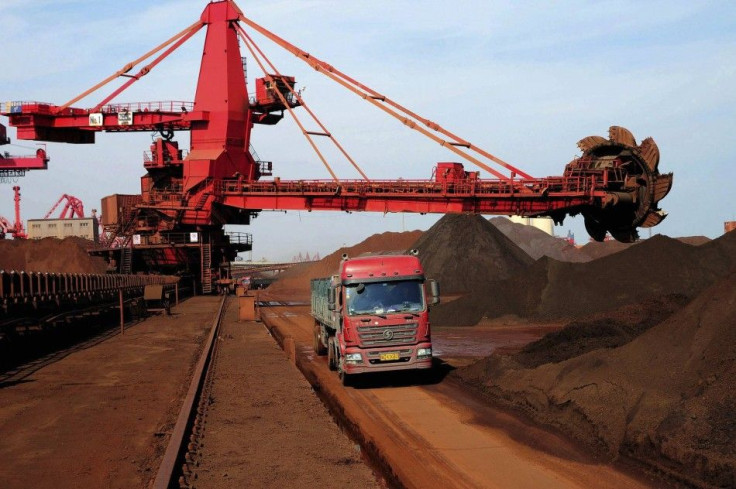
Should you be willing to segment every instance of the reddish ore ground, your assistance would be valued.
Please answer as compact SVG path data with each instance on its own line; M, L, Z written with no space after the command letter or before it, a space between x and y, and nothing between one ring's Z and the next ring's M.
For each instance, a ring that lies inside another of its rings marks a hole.
M262 323L238 320L238 308L235 299L229 303L221 328L219 352L215 363L214 380L204 433L204 442L199 466L195 468L197 475L196 487L209 489L254 487L261 488L285 488L289 487L316 488L342 487L377 488L383 487L362 460L359 446L353 443L342 433L312 389Z
M218 297L202 297L187 301L174 308L173 316L155 316L129 327L125 332L88 348L75 351L17 381L0 384L0 479L2 488L143 487L153 478L186 391L191 373L211 323Z
M483 393L494 402L520 410L542 424L556 427L578 441L612 458L630 457L674 478L697 487L736 487L736 479L736 354L733 348L736 337L736 273L718 282L662 322L651 326L619 324L611 328L618 318L611 317L609 324L577 323L524 348L521 352L509 355L494 355L453 373L460 380ZM554 349L559 345L570 354L560 356ZM603 340L617 339L619 345L607 346ZM572 352L575 346L583 347L580 352ZM629 337L624 336L629 325Z
M62 273L86 273L105 274L108 267L106 262L103 258L90 256L86 251L93 243L82 238L70 237L62 240L54 238L46 238L39 240L0 240L0 270L17 270Z
M195 297L173 308L173 316L154 316L105 340L72 350L39 369L0 384L0 485L3 489L84 488L149 488L159 465L219 301L219 297ZM198 469L197 487L325 487L346 486L353 481L357 487L382 487L362 460L359 449L341 433L302 376L260 323L237 322L237 306L231 306L225 315L213 392L203 439L204 458Z
M565 261L549 258L560 245L527 233L483 224L478 216L447 215L405 249L417 247L426 270L454 297L430 312L438 350L460 368L450 375L472 390L482 393L488 402L518 410L542 425L553 427L609 459L630 458L671 478L698 487L736 487L736 415L735 372L736 275L736 233L729 233L713 241L697 237L674 239L659 235L633 245L601 243L578 250L588 258ZM489 321L497 329L509 324L511 342L504 348L491 349L484 346ZM295 269L289 278L291 290L308 299L309 268ZM520 350L519 331L548 324L551 333ZM489 356L475 363L461 357L459 348ZM536 242L538 261L527 256L514 241L528 247ZM358 245L364 251L382 251L365 245L370 239ZM467 326L453 334L456 326ZM562 247L564 254L576 253Z

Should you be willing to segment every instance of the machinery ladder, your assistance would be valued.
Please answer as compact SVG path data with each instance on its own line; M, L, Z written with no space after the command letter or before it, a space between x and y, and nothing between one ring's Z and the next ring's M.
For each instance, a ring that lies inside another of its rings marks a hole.
M121 250L121 254L120 273L123 274L132 274L132 247L128 246L124 246Z
M200 197L195 206L195 210L202 210L211 194L208 192L204 192Z
M212 292L212 281L211 258L211 244L201 244L201 278L202 294L208 294Z

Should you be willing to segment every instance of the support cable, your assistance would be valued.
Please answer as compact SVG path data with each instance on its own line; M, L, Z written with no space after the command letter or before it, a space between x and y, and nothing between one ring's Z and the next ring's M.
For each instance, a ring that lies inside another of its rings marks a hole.
M296 123L331 176L335 182L339 182L339 178L338 178L325 158L316 145L309 133L304 127L299 119L280 90L276 89L275 92L278 96L280 100ZM247 38L241 35L241 38L255 60L265 75L269 82L273 82L273 77L267 73L260 59Z
M466 160L476 165L497 177L506 180L512 180L516 175L529 179L533 177L495 156L446 130L439 125L409 110L345 74L335 68L293 45L246 17L240 11L240 20L297 57L315 69L400 121L404 124L428 137L441 145L446 147ZM459 150L457 146L465 147L511 171L510 177L500 173L466 152ZM450 138L452 141L445 140L418 126L422 124L432 130ZM391 109L385 105L393 107L399 112Z
M332 134L321 122L319 119L307 105L298 92L288 85L286 85L290 92L318 125L323 133L307 132L310 134L322 134L327 136L350 163L353 167L366 181L371 181L368 177ZM279 77L283 76L255 42L240 25L236 25L242 37L246 38L263 59L269 66L274 74ZM269 76L266 72L264 75Z
M61 112L68 107L104 86L114 79L123 76L134 68L135 66L186 35L187 39L205 25L200 20L190 26L176 34L169 39L137 59L125 65L119 70L94 86L75 97L64 104L56 108L56 112Z
M182 44L192 37L205 24L200 24L199 26L190 30L186 34L182 36L165 51L161 54L149 64L145 66L135 75L130 75L130 79L96 105L93 111L98 111L107 103L125 90L131 85L147 74L159 63L175 50L179 48Z

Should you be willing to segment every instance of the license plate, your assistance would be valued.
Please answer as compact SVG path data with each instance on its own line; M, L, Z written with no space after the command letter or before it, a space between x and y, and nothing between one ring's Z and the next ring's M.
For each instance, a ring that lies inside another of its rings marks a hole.
M380 356L380 361L393 361L398 360L400 359L399 354L398 352L390 352L388 353L381 353Z

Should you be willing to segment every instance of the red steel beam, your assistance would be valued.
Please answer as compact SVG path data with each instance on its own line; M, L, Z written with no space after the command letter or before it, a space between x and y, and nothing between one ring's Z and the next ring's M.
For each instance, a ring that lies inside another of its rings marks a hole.
M189 131L192 121L207 121L210 115L205 112L192 112L192 102L176 102L170 101L130 104L121 104L102 106L98 112L89 109L71 108L60 110L55 105L35 102L17 103L12 106L11 111L0 109L0 114L8 116L11 125L17 128L17 139L34 140L61 142L94 143L94 132L105 131L154 131L161 127ZM123 123L120 118L121 113L127 116Z
M557 196L553 199L524 199L503 195L485 198L435 197L422 200L396 197L335 196L331 197L291 196L286 195L276 196L244 194L237 196L227 196L223 201L224 205L243 209L262 210L300 210L396 213L400 212L423 213L473 213L497 215L541 216L553 212L591 204L592 196L584 195Z
M608 187L602 187L604 178L582 177L555 177L517 181L511 183L506 180L482 180L459 182L407 181L342 181L338 182L320 181L295 181L247 182L228 180L216 182L215 191L223 205L242 209L261 210L322 210L388 212L445 213L467 212L499 215L514 214L526 216L543 215L584 205L599 204L606 198L611 184L616 182L608 181Z
M0 154L0 170L11 170L20 171L44 169L48 168L49 159L44 149L38 148L35 156L15 156L7 155L7 156Z

